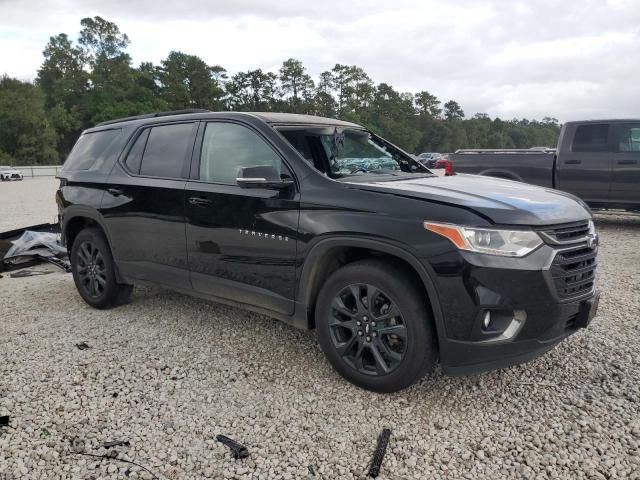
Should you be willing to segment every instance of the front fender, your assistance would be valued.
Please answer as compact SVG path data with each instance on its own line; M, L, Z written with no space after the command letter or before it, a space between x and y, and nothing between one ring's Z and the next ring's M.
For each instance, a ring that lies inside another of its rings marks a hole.
M421 279L430 303L439 340L445 334L443 317L438 294L430 267L421 262L401 244L392 241L366 238L355 236L335 236L333 237L325 237L319 240L310 248L303 265L297 286L296 303L300 308L295 308L298 318L293 322L298 326L307 329L311 328L307 314L307 309L312 300L311 296L316 287L313 283L317 272L321 266L323 257L333 248L357 247L377 251L401 259L412 267ZM305 318L299 318L303 312Z

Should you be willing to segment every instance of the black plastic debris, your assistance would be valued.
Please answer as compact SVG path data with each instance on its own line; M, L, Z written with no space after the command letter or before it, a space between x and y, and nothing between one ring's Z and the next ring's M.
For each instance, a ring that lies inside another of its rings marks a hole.
M126 447L130 446L130 442L126 440L117 440L115 441L111 441L103 443L102 447L106 448L106 449L119 446L126 446Z
M44 275L48 274L53 273L52 271L48 271L28 270L21 270L14 272L10 273L10 277L13 278L20 278L32 276Z
M107 460L112 460L121 462L133 465L141 468L151 475L154 480L160 480L158 476L153 473L153 472L143 465L130 460L125 459L119 457L117 451L110 451L105 455L101 455L85 452L70 452L70 454L75 455L81 455L100 459Z
M372 458L369 469L368 474L369 477L375 478L379 475L382 463L389 441L391 433L391 429L383 429L382 433L378 436L377 445Z
M85 342L81 342L74 345L80 350L84 350L92 348Z
M240 459L248 457L249 453L247 448L241 444L223 435L217 435L216 440L222 443L231 449L232 454L235 459Z
M10 418L10 416L6 415L4 416L0 416L0 427L2 427L9 426Z

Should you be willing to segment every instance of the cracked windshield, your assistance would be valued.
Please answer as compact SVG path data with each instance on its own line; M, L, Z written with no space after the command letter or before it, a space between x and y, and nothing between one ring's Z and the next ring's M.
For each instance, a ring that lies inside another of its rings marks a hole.
M321 142L327 156L330 160L331 172L333 176L341 177L351 175L374 173L379 174L391 174L402 171L409 172L417 167L411 168L410 163L407 159L399 159L399 154L393 155L388 151L382 142L378 142L367 132L348 130L340 132L336 130L333 135L321 135Z

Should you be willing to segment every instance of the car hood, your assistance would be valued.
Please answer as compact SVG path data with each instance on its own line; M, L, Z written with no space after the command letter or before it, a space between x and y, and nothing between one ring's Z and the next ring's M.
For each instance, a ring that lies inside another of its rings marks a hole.
M352 187L459 206L475 211L496 224L527 225L534 226L573 222L590 218L591 214L584 202L570 194L556 190L531 185L519 182L475 175L458 174L446 177L425 177L394 181L347 182Z

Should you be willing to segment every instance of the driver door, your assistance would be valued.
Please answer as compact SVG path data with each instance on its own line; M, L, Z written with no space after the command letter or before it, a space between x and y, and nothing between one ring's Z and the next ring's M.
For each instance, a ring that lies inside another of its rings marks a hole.
M196 145L196 158L185 191L187 252L192 285L195 291L287 314L294 313L296 247L299 210L299 194L295 187L284 190L240 187L235 180L241 167L272 165L283 175L293 176L280 156L265 137L250 127L240 123L221 121L212 121L201 124Z

